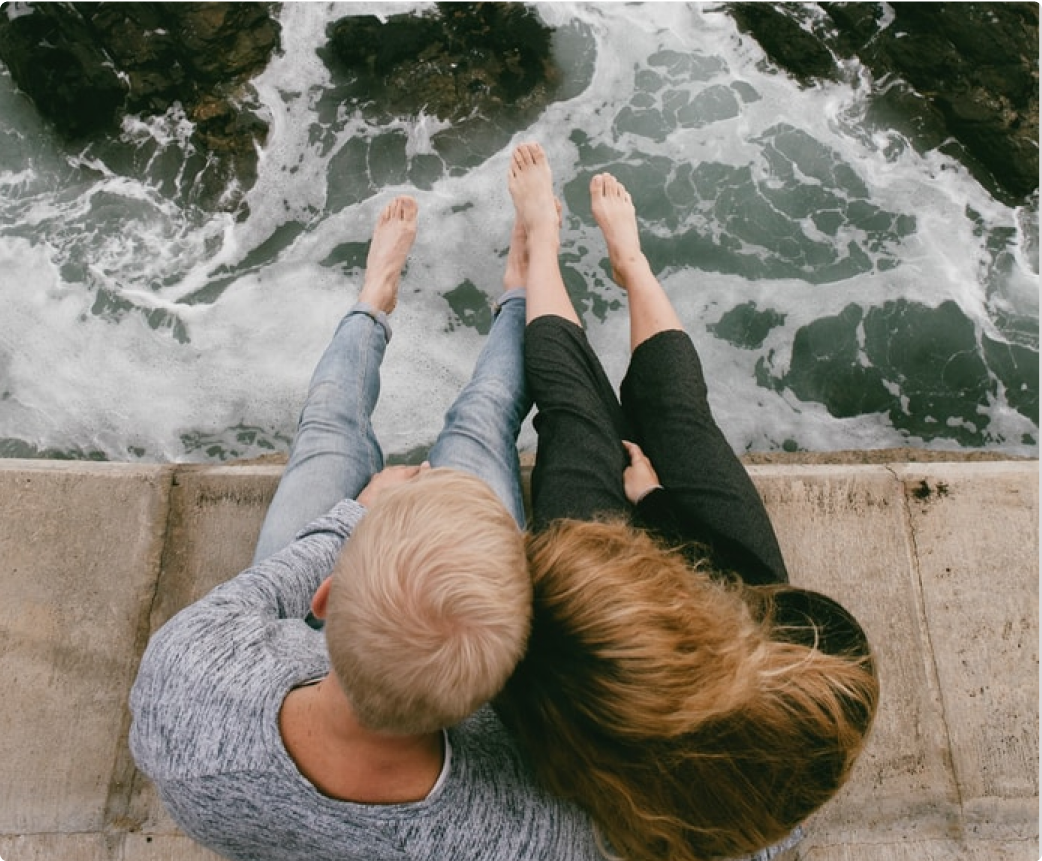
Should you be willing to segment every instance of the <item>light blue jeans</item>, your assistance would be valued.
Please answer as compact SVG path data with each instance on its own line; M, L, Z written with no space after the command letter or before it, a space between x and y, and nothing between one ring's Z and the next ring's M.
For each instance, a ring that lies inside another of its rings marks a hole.
M344 498L355 498L384 466L384 455L372 428L371 417L380 393L380 367L391 333L386 315L363 303L356 304L342 320L314 372L289 459L263 524L254 556L254 564L291 543L298 531ZM497 304L493 324L471 378L446 414L444 425L427 458L432 467L450 467L469 473L483 480L494 490L523 530L525 522L516 439L531 406L525 383L523 349L525 318L525 291L519 288L505 293Z

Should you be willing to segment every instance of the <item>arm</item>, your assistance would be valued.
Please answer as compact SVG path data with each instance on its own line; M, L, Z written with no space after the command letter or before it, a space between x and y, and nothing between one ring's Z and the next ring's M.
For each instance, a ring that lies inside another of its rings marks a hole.
M220 601L283 618L304 618L309 614L312 597L320 584L331 573L342 547L366 512L383 491L411 479L430 466L426 463L419 466L391 466L374 475L355 500L343 499L328 512L303 528L291 544L248 569L232 580L218 587L203 600Z
M212 747L223 739L228 715L242 711L241 697L320 675L329 670L323 637L302 623L316 588L331 570L343 544L365 511L356 501L344 500L303 529L291 544L224 583L179 612L152 636L142 658L130 698L133 721L129 738L137 766L161 786L167 781L205 774L228 767L228 760L241 756L249 760L249 747L225 748L219 757Z
M328 512L302 529L291 544L217 587L200 601L212 604L224 604L227 610L264 614L279 618L304 618L309 611L311 599L321 582L331 573L343 544L365 513L365 507L355 500L343 500Z
M720 573L737 572L749 583L774 582L774 575L744 544L716 531L710 525L690 519L683 504L683 498L663 487L649 459L635 442L623 441L631 462L624 472L624 482L627 498L636 508L635 522L670 545L678 547L693 565L702 559L707 547Z
M778 542L759 493L713 418L699 359L690 338L682 331L666 331L646 341L635 350L622 390L622 403L628 419L670 499L668 517L656 491L638 508L638 516L650 518L652 527L664 532L667 538L700 542L709 545L721 566L735 569L747 583L787 582L788 577Z

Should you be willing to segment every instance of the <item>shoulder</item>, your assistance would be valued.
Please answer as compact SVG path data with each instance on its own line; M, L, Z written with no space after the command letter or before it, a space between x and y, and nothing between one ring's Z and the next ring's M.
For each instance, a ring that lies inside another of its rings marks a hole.
M294 685L329 671L323 636L307 627L301 620L221 619L193 607L180 614L157 634L147 648L131 693L131 750L139 767L153 779L195 776L251 767L255 761L264 762L269 747L279 743L277 720L282 699Z
M593 828L587 815L574 805L551 794L537 783L533 772L511 735L490 706L484 706L448 732L453 749L451 777L439 802L445 814L439 832L444 845L434 848L448 853L452 845L468 845L467 858L498 859L520 859L567 858L573 861L602 858L597 849Z

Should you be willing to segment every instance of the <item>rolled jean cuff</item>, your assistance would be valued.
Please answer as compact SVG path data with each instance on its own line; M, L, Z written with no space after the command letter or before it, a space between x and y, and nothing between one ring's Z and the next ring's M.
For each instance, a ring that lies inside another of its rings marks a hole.
M389 321L388 315L384 312L377 309L368 302L358 301L348 312L346 316L350 316L354 314L363 314L370 317L384 329L386 340L389 344L392 334L392 330Z
M493 316L498 315L501 310L508 302L515 301L525 302L527 295L526 287L517 287L504 292L496 301L493 305Z

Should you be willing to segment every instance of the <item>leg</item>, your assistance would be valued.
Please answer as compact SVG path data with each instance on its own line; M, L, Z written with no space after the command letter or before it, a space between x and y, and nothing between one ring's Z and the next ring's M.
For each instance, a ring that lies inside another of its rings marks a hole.
M748 583L786 582L788 578L778 542L762 500L745 469L715 421L710 410L701 365L691 340L683 331L667 330L642 342L635 351L622 386L622 404L636 441L641 445L675 503L687 537L712 545L721 564L734 569Z
M531 392L538 409L534 424L539 440L532 481L533 528L538 531L559 518L591 520L600 515L629 518L631 509L624 492L623 471L628 462L621 440L628 437L620 405L609 380L580 327L555 315L547 315L530 322L525 331L525 370Z
M545 315L556 315L581 326L581 324L565 288L558 261L560 216L553 192L550 168L544 152L538 144L522 144L515 149L508 174L508 186L515 205L518 222L523 225L527 236L529 261L529 284L526 321L530 321Z
M594 217L605 237L614 280L627 291L629 305L631 353L643 342L654 335L667 330L683 330L682 324L641 250L635 212L630 195L621 183L609 174L600 174L591 179L591 200Z
M371 426L371 416L380 392L380 365L391 333L386 316L395 308L399 276L415 235L417 210L413 198L398 197L385 208L378 219L369 252L364 283L356 306L343 318L313 374L290 456L260 533L253 562L258 562L289 544L300 529L342 499L355 497L383 464L383 456Z
M503 281L504 293L497 303L493 326L470 381L447 413L445 425L428 458L432 466L448 466L475 474L489 484L524 529L525 519L516 441L520 426L531 407L524 371L523 341L526 312L526 286L529 281L529 260L527 234L520 220L514 222Z
M524 377L523 350L525 307L524 289L514 289L505 293L497 307L495 319L472 376L447 413L443 429L429 452L428 459L432 467L450 467L470 473L484 480L497 494L522 529L526 526L516 441L520 427L531 406Z
M612 387L587 341L563 283L558 263L559 219L553 195L550 169L541 146L526 143L516 148L509 172L509 186L519 220L524 224L528 237L529 265L528 325L525 342L525 368L530 390L540 412L534 423L540 439L532 483L535 529L539 529L558 517L591 518L599 514L625 515L629 509L622 486L622 472L627 460L620 441L623 433L622 413Z
M626 189L607 173L591 180L591 196L594 216L606 239L615 280L626 290L629 299L632 360L622 387L622 407L635 436L680 510L679 515L692 533L689 537L702 539L727 550L729 558L741 558L749 581L786 580L783 560L762 500L711 414L701 365L692 343L641 250L634 206Z

